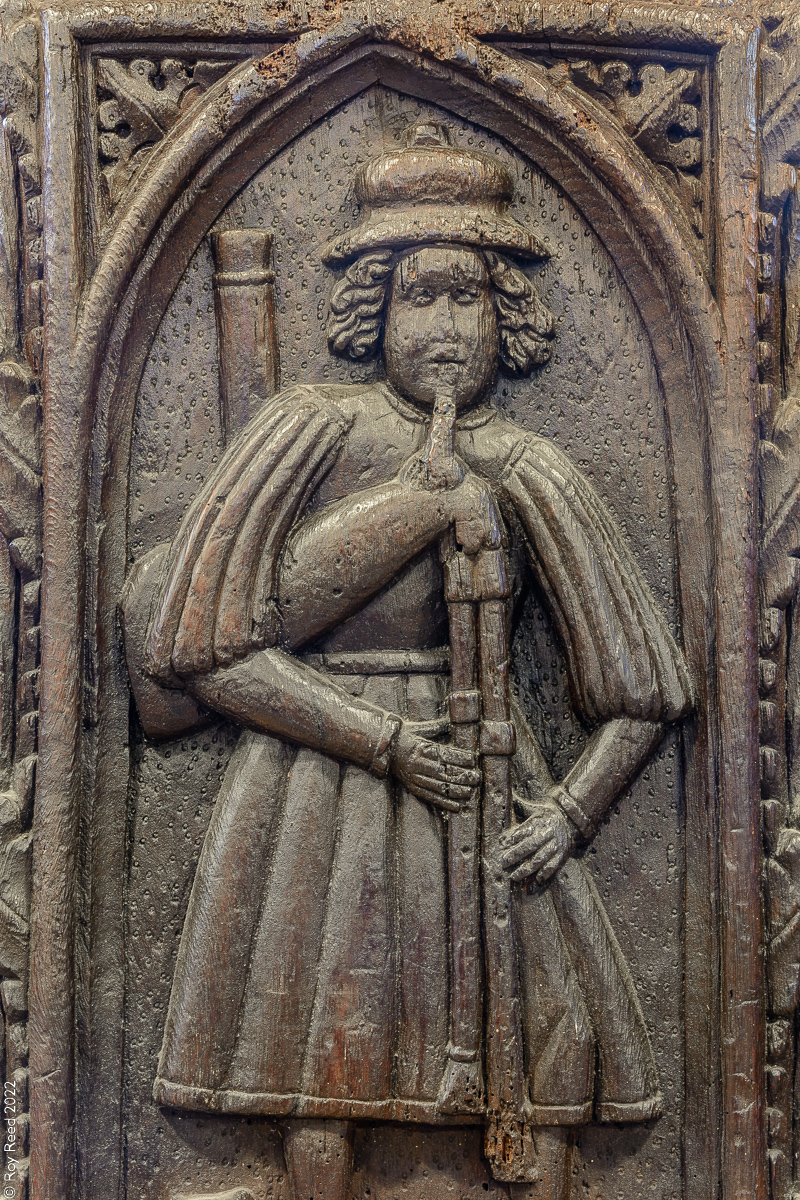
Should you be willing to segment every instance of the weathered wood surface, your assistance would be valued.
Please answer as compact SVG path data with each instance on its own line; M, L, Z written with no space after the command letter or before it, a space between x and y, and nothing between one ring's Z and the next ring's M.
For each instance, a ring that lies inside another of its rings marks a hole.
M798 304L799 18L796 4L398 4L247 8L187 3L46 6L12 0L0 15L0 985L5 1093L15 1097L6 1183L29 1200L267 1200L466 1196L792 1200L800 1185L796 1011L800 995L798 751Z

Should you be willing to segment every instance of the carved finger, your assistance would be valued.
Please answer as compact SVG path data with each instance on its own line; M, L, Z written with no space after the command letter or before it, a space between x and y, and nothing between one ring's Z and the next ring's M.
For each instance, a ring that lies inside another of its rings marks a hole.
M447 782L459 784L471 787L476 787L480 785L482 781L482 776L480 771L473 769L468 769L447 764L446 773Z
M413 789L409 789L415 797L432 805L448 811L458 812L463 807L457 800L442 796L434 792L424 788L415 786Z
M531 831L527 822L507 828L500 836L500 843L502 847L509 847L515 845L529 837Z
M499 536L486 532L484 526L475 521L470 520L457 523L455 529L457 542L468 555L477 553L482 549L496 549L500 544Z
M524 838L510 846L504 847L501 862L504 868L508 869L537 853L544 846L554 840L553 830L546 826L528 830Z
M421 739L433 740L446 734L449 732L451 723L447 715L439 718L426 721L405 722L406 727L415 735Z
M520 824L508 827L500 836L500 842L503 847L512 846L530 837L534 831L534 827L528 823L530 820L548 818L552 815L552 809L543 805L538 805L527 811L526 821Z
M510 874L511 881L517 882L527 878L543 868L558 850L557 842L549 841L528 858Z
M478 787L482 781L482 774L477 768L457 766L439 757L430 757L426 755L419 757L412 767L415 775L439 782L443 784L452 783L470 787Z
M561 853L557 853L540 869L536 876L536 882L541 885L546 883L553 875L562 864L563 860Z
M467 768L476 768L478 764L477 756L475 752L450 745L441 745L437 747L443 760L448 763L457 766Z
M450 799L462 804L472 799L476 794L476 789L470 787L423 775L416 774L414 778L414 784L436 795Z
M411 765L411 770L415 778L426 779L429 784L434 781L443 784L447 782L448 776L447 764L443 762L437 757L430 757L426 755L419 755Z

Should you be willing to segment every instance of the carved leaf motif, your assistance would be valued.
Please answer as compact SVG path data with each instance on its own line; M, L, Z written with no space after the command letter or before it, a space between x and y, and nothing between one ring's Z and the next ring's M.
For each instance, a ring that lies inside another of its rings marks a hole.
M38 542L40 491L38 427L38 397L31 393L31 377L27 369L13 362L0 363L0 532L10 544L19 538L33 538Z
M197 61L182 61L175 58L156 60L142 58L126 63L103 57L96 60L96 83L100 102L97 113L100 159L104 165L102 174L109 206L113 208L149 153L204 91L230 70L233 60Z
M39 25L25 20L7 31L0 71L0 398L0 781L0 946L1 1001L6 1020L6 1067L22 1080L26 1073L15 1047L24 1045L31 875L31 824L37 756L39 645L39 576L41 563L41 454L37 384L41 347L41 174L39 162Z
M0 68L0 270L0 359L18 357L21 340L27 354L32 326L39 326L39 314L34 303L24 312L20 300L30 283L39 280L41 252L41 207L38 199L41 185L38 150L38 35L33 25L23 24L14 29L6 40Z
M800 405L796 396L788 398L777 418L771 440L761 441L760 478L762 505L762 528L759 561L759 571L763 606L783 608L789 603L794 585L797 558L800 554Z
M791 1013L797 1004L800 981L800 831L790 828L781 830L775 855L766 860L766 911L769 938L768 969L770 988L771 1010L776 1016Z
M695 231L702 237L702 184L701 89L699 71L689 68L677 67L670 69L659 63L650 63L636 67L625 61L609 61L598 63L588 60L569 64L569 74L572 81L614 113L628 134L651 160L660 166L690 217Z
M17 154L28 154L35 149L35 134L34 129L38 111L38 90L35 80L24 64L17 59L11 58L0 62L0 114L3 118L3 128Z
M0 977L26 979L31 877L31 842L30 823L35 781L38 692L38 640L34 635L38 617L38 578L41 562L41 494L39 412L39 398L33 391L33 376L25 366L9 361L0 363L0 540L6 547L0 608L6 618L2 630L6 652L0 665L1 758L6 771L12 744L10 729L15 708L17 714L13 764L9 789L0 793ZM19 605L12 599L18 587L21 592Z
M760 59L761 83L761 120L762 196L765 207L776 210L782 205L792 185L792 179L786 166L800 164L800 13L785 18L762 48Z
M587 62L573 65L573 78L614 111L627 131L654 159L685 170L698 166L702 156L699 134L700 116L698 105L700 98L699 73L682 67L668 71L662 64L647 64L635 71L627 62L611 62L598 65Z
M15 790L0 794L0 971L1 975L25 979L27 970L27 941L30 907L31 879L31 830L22 831L22 806Z

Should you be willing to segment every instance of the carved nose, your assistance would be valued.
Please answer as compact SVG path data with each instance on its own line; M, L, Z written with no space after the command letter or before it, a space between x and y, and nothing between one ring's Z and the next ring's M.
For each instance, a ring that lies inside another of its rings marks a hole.
M455 343L457 340L455 332L455 322L453 308L449 296L445 295L437 299L433 308L430 325L432 331L439 335L441 341Z

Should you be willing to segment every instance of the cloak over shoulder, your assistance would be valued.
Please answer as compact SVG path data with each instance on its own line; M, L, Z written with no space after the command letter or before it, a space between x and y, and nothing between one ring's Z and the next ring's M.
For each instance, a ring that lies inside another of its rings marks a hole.
M500 480L500 501L512 507L522 523L533 569L566 653L571 693L580 712L591 724L617 717L671 722L680 719L693 707L693 690L685 660L675 642L626 541L594 488L562 451L546 438L525 438L518 447Z
M168 556L147 638L146 667L157 679L177 685L176 677L202 674L277 642L276 584L279 556L293 521L333 461L349 422L335 406L316 396L313 388L301 386L285 390L263 405L230 447L184 516Z

